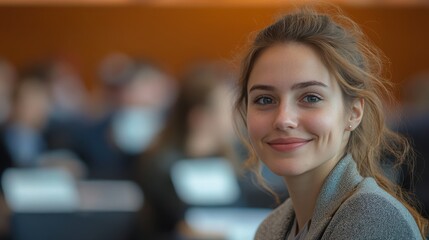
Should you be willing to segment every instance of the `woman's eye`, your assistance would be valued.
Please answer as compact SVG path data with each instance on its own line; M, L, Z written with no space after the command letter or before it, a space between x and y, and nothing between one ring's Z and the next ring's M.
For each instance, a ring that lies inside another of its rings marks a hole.
M303 100L304 102L311 103L316 103L322 100L321 98L315 95L308 95L304 97Z
M256 103L262 105L273 104L274 102L274 100L272 98L268 97L260 97L256 99L255 102Z

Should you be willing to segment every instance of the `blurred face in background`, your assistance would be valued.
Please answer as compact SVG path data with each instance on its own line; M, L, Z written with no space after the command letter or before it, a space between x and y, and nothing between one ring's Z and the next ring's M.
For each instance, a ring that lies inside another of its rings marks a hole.
M33 79L24 79L22 83L18 87L15 98L14 113L14 120L23 125L32 128L38 129L44 127L48 120L51 105L50 104L50 97L49 90L46 84L41 83L37 80Z
M135 107L157 109L163 111L171 102L175 95L174 87L173 87L170 79L165 75L156 71L152 70L143 70L136 74L128 83L124 85L120 95L121 101L121 105L124 107Z
M219 153L223 149L225 145L231 145L233 139L234 141L235 133L233 128L232 109L232 104L233 100L232 95L232 90L229 85L221 83L213 89L208 97L207 103L197 107L190 112L189 121L189 127L191 130L191 142L192 142L195 155L210 155Z
M87 113L88 107L88 94L84 85L83 80L76 69L69 63L65 61L58 60L52 64L49 75L50 83L50 88L52 96L54 114L61 117L80 116Z
M119 98L120 103L113 122L113 135L115 143L122 151L133 154L137 154L142 152L151 144L153 140L164 126L166 112L169 108L175 96L175 92L171 82L167 75L162 73L157 70L146 67L139 70L128 80L124 84L120 89Z

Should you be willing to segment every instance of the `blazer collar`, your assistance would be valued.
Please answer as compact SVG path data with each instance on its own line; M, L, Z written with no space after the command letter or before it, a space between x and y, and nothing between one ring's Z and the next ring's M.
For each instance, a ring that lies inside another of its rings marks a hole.
M270 226L270 229L275 231L277 232L273 232L274 239L279 240L283 240L285 235L289 231L293 224L293 221L295 217L295 213L293 208L293 204L291 198L288 198L285 202L280 205L278 209L276 209L276 212L279 213L279 219L272 223L276 226Z
M351 154L347 154L344 158L340 160L328 176L323 185L317 201L308 234L313 239L320 239L325 229L329 223L333 215L340 206L354 191L357 185L363 180L362 176L358 172L356 164L352 158ZM285 235L290 229L292 227L295 215L291 198L289 198L276 209L277 219L271 223L270 230L276 240L283 240Z
M359 173L355 162L350 154L348 154L340 160L328 176L325 181L321 189L315 208L310 228L308 232L309 236L317 236L323 234L324 230L340 205L352 194L357 186L364 178Z

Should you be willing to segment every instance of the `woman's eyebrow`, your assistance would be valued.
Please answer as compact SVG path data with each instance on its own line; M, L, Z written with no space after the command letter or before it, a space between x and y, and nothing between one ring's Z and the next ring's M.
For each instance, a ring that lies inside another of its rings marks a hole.
M292 90L305 88L311 86L315 86L328 87L327 85L321 82L317 81L305 81L307 82L302 82L295 84L291 87Z
M276 88L270 85L255 84L257 85L253 85L249 90L249 93L255 90L261 90L274 91L275 89Z
M300 89L312 86L315 86L328 87L327 85L321 82L317 81L305 81L307 82L302 82L294 84L291 88L293 90ZM249 93L255 90L259 90L274 91L275 89L275 87L270 85L256 84L257 85L253 85L249 90Z

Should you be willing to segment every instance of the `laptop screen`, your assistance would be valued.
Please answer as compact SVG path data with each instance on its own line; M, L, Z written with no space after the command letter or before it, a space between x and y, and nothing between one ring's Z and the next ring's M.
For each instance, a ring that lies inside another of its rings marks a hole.
M226 160L222 158L206 158L204 159L186 159L177 161L172 168L171 173L173 184L177 193L181 200L190 205L203 206L215 206L231 204L238 200L240 193L240 189L233 169L230 163Z
M11 232L14 240L70 240L74 239L85 240L101 239L106 240L126 240L136 226L136 219L143 202L143 195L137 185L130 181L77 181L66 172L58 169L9 169L3 174L2 183L6 200L12 211L11 224Z

